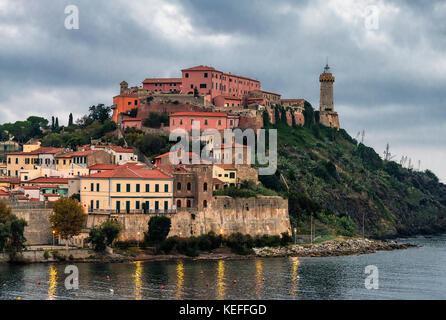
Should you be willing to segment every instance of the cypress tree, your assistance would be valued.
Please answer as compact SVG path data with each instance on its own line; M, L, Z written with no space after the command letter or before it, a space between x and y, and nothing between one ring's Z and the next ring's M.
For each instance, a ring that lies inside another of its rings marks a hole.
M73 124L73 116L71 112L69 115L68 126L72 126Z

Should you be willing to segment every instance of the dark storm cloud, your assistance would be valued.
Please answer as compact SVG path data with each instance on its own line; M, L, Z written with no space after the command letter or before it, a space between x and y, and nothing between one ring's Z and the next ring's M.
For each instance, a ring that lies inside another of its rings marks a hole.
M302 97L318 107L319 82L318 78L327 57L335 75L335 105L340 114L342 125L353 135L362 130L367 132L366 142L381 151L389 141L398 153L410 154L421 159L446 180L446 170L442 167L446 118L445 94L446 72L446 20L446 5L439 1L253 1L211 1L205 0L165 1L152 0L140 1L48 1L0 0L0 122L17 120L35 113L46 116L57 115L64 119L72 111L77 117L87 112L88 106L100 102L110 104L119 87L119 82L125 79L131 85L139 85L144 78L162 76L179 77L181 68L205 63L223 70L260 79L264 89L281 93L285 98ZM80 13L80 30L67 31L64 27L64 7L70 4L78 5ZM379 30L366 30L364 23L366 5L376 5L379 10Z

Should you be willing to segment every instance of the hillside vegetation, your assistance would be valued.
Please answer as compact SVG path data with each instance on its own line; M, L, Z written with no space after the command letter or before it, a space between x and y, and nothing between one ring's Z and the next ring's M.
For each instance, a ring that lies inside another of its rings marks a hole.
M351 138L343 128L339 131L316 124L310 120L305 127L291 126L280 123L267 127L278 129L278 169L276 175L260 177L263 185L289 198L290 215L293 226L298 227L300 232L309 230L310 215L313 215L317 232L323 234L328 232L347 235L362 233L363 221L366 236L382 237L442 232L446 229L446 188L431 171L419 172L407 169L392 161L383 161L375 151ZM281 173L285 179L288 189L281 178Z

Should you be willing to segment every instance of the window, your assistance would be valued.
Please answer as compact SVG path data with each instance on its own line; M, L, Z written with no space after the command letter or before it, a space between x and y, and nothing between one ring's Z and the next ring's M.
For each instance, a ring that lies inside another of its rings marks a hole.
M221 126L222 125L222 121L220 120L218 120L218 125Z
M230 178L233 179L235 178L235 173L233 172L230 173Z
M130 192L131 191L131 187L130 184L126 184L126 192Z
M206 208L207 208L207 200L204 200L203 203L203 207Z
M208 73L204 73L204 78L208 78Z
M181 200L177 200L177 205L176 203L177 208L181 208Z
M164 210L167 211L168 209L168 201L164 201Z
M96 191L99 192L100 190L100 185L98 182L96 185Z
M204 125L208 125L208 120L206 118L204 121Z
M130 201L126 201L126 213L130 213Z
M185 73L185 78L189 78L189 74L187 73Z
M187 200L187 207L190 208L191 206L191 200Z
M181 187L181 183L178 182L177 185L177 190L180 191L182 186Z
M94 190L94 183L91 183L90 187L90 191L93 192Z
M90 210L93 210L94 206L94 200L91 200L90 203Z
M140 184L136 184L136 192L140 192Z
M159 192L159 184L156 184L155 187L155 192Z
M140 208L140 201L136 201L135 204L136 211L137 210L141 209Z
M208 86L205 84L200 84L200 88L204 88L204 89Z
M145 187L145 192L150 192L150 184L146 184Z
M208 189L208 185L209 184L205 183L203 185L203 190L205 193Z
M96 209L99 209L100 208L100 204L99 200L96 200Z
M116 192L121 192L121 184L116 184Z
M169 186L170 185L166 184L164 186L164 192L167 192L165 193L169 192Z

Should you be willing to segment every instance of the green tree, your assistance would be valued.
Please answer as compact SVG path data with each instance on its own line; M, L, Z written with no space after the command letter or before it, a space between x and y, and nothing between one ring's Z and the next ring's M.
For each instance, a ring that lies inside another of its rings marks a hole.
M265 109L263 112L262 117L263 115L263 125L264 127L268 127L271 123L270 121L270 117L268 111Z
M156 217L151 217L148 223L148 231L145 235L146 242L150 244L154 244L156 253L158 253L160 245L167 237L170 231L171 226L171 222L170 218L163 216L154 216Z
M111 115L111 108L106 106L103 104L99 104L96 106L92 105L89 109L90 112L89 117L92 121L96 121L96 120L102 123L105 121L110 119Z
M15 215L11 215L6 219L10 227L10 239L9 243L10 257L12 261L14 261L18 253L21 253L24 247L24 243L26 242L26 238L24 236L24 230L28 223L23 219L18 219Z
M303 111L305 122L305 126L311 126L315 123L315 119L314 110L310 103L306 101L305 100L304 107L304 111Z
M68 240L72 237L78 235L84 227L86 220L86 216L83 211L83 207L77 200L69 198L63 198L56 201L54 205L54 209L53 213L50 217L50 221L54 230L66 241L66 248L68 251Z
M68 126L72 126L73 124L73 116L71 112L69 115Z
M11 208L4 203L4 202L0 200L0 219L3 219L12 214Z
M122 229L121 225L118 221L112 220L111 219L106 221L101 225L101 231L104 233L106 244L111 247L115 239L117 239Z
M100 227L95 227L90 230L89 235L89 236L86 240L87 243L91 243L93 247L93 250L97 252L101 252L105 251L106 247L106 240L104 232L102 231Z
M6 248L10 253L10 257L11 261L15 260L18 253L19 253L23 250L26 239L24 236L24 230L27 225L27 223L24 219L20 219L13 215L11 209L4 203L0 200L0 252L3 252Z

